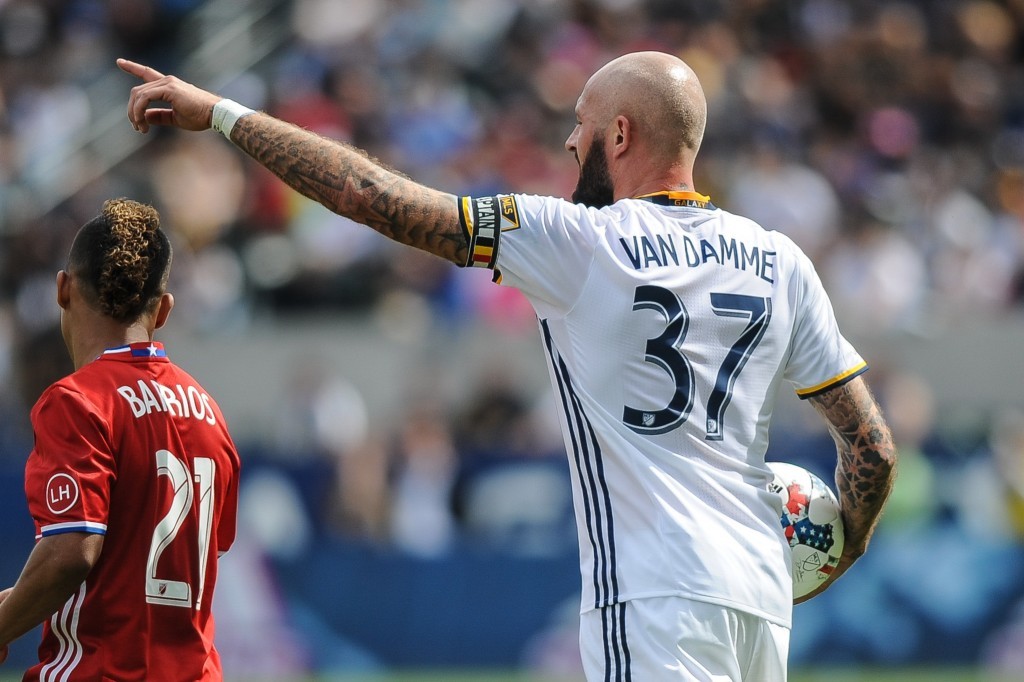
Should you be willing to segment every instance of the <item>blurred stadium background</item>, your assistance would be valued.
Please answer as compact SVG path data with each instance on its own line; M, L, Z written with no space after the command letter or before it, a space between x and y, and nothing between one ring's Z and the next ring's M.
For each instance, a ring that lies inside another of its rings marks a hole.
M698 70L711 108L697 186L722 206L791 235L816 261L845 329L872 365L868 378L888 411L902 451L901 474L873 551L830 592L796 609L791 661L796 681L1024 678L1024 3L1020 0L107 0L0 0L0 386L0 583L12 583L33 543L20 477L31 442L27 412L43 387L69 370L58 331L52 284L73 233L108 197L127 196L156 204L176 239L175 313L164 339L172 356L219 397L245 458L240 537L225 559L217 592L220 649L233 680L349 675L391 679L394 670L436 671L431 679L500 680L578 680L576 644L577 572L567 473L532 313L519 295L490 285L486 274L466 272L392 244L298 197L214 135L134 134L123 113L132 79L115 69L117 55L142 61L324 134L351 141L419 180L455 193L515 191L569 196L577 169L561 145L573 124L573 106L586 77L611 57L637 48L674 51ZM786 395L774 425L770 458L802 463L830 481L835 451L810 410ZM37 637L17 642L5 672L30 664ZM517 670L523 677L489 677L471 670Z

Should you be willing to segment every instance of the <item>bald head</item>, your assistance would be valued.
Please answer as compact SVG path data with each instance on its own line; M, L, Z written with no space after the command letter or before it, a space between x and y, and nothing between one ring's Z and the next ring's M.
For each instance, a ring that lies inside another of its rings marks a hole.
M596 118L609 121L620 114L629 119L635 129L635 133L651 153L664 152L675 157L686 155L692 160L700 145L705 128L707 107L703 91L695 73L686 63L674 56L659 52L639 52L628 54L611 61L594 74L588 82L581 96L581 105L592 107Z

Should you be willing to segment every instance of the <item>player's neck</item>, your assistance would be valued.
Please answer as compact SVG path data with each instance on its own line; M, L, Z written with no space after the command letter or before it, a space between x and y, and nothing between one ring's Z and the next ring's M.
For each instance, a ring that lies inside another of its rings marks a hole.
M76 330L71 339L69 351L76 370L91 362L103 354L105 350L135 343L152 341L152 334L141 321L131 325L126 325L102 316L82 331Z
M677 165L666 169L660 174L627 174L619 181L615 183L615 199L630 198L668 191L695 191L691 168L686 168Z

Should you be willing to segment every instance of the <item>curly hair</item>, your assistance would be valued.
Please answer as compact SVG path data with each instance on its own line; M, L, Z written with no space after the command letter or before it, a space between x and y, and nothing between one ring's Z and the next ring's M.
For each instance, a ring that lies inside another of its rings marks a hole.
M67 269L83 282L92 301L102 313L121 323L131 324L159 300L166 287L172 253L170 242L160 227L159 215L153 207L122 198L105 201L100 214L81 228L71 248Z

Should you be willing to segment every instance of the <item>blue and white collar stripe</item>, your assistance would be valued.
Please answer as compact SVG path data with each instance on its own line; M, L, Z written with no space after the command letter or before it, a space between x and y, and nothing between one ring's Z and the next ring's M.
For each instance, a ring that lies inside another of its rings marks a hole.
M103 352L104 355L111 355L125 353L129 353L133 357L166 357L166 352L161 343L151 342L148 344L136 344L126 345L108 349Z

